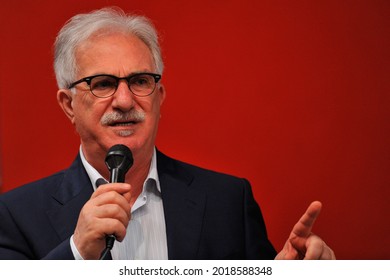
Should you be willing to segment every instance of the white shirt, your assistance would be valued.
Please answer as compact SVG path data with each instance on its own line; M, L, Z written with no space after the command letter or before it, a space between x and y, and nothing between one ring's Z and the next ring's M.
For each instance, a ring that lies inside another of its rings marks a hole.
M161 190L158 175L157 168L156 149L154 151L148 175L143 185L143 190L135 202L131 209L131 219L128 225L126 236L122 242L115 241L114 247L111 251L112 258L115 260L121 260L140 259L144 260L151 259L168 259L166 232L163 204L161 196ZM80 146L80 154L82 162L87 172L94 190L96 190L96 182L99 178L103 178L96 169L91 166L86 160ZM82 259L73 241L73 235L71 238L71 246L75 259Z

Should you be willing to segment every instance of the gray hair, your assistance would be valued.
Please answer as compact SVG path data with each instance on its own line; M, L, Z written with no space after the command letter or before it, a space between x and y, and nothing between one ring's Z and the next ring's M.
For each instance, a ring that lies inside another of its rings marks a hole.
M162 74L164 67L159 44L157 32L150 20L145 17L137 15L129 15L119 8L104 8L102 9L93 11L87 14L78 14L71 18L63 27L60 31L56 39L54 46L54 70L59 88L67 88L76 78L78 69L75 54L78 47L84 42L97 32L104 31L110 33L122 32L126 34L131 34L136 36L144 42L150 50L155 64L157 73Z

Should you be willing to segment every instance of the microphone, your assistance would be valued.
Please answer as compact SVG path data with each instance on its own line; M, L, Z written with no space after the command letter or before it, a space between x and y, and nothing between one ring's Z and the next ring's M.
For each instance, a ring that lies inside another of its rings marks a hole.
M105 164L110 172L110 176L109 183L125 183L125 176L127 172L133 164L133 156L131 150L126 146L122 144L118 144L111 147L107 153L105 160ZM116 239L114 235L108 235L106 238L106 246L102 253L100 258L101 260L105 258L107 254L113 247L115 240Z
M127 172L133 164L133 156L131 150L126 146L122 144L118 144L111 147L108 152L106 156L105 161L107 167L110 172L110 178L109 182L112 183L117 183L115 182L124 183L125 181L125 176Z

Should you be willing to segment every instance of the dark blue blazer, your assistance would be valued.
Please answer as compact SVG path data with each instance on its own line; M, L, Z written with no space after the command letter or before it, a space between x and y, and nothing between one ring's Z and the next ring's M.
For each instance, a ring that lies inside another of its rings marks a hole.
M275 251L268 239L264 222L259 208L253 197L250 185L247 180L196 167L170 158L157 151L157 162L165 217L169 259L274 259ZM91 196L93 190L88 176L78 155L70 168L51 176L15 189L0 196L0 259L73 259L69 240L74 231L81 208Z

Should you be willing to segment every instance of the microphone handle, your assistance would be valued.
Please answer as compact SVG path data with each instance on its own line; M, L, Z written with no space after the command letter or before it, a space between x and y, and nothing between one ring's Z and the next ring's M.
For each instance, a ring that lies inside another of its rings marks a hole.
M116 182L123 183L125 180L125 175L120 168L112 168L114 169L110 170L110 182L113 183L118 183ZM114 235L111 234L106 236L106 246L104 250L101 254L100 260L101 260L105 259L108 253L110 252L114 245L116 238Z
M113 168L110 173L110 183L124 183L125 181L125 175L120 168Z

